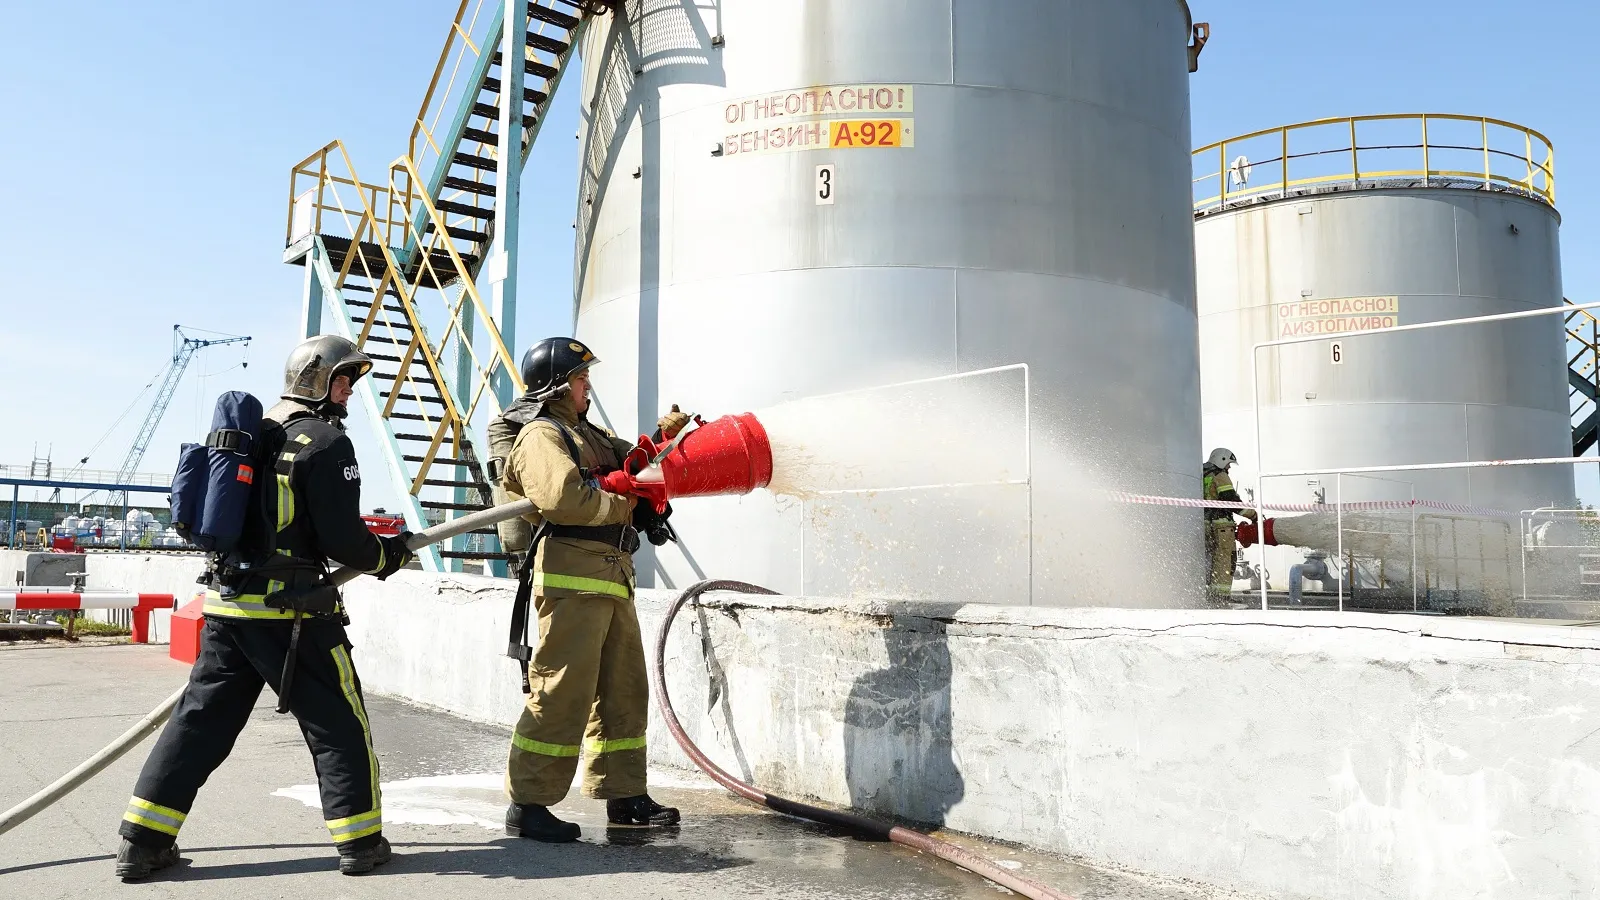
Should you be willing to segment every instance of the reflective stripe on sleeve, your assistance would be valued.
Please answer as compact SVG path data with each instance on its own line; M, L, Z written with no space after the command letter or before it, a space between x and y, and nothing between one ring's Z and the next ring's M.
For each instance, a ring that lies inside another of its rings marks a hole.
M631 595L629 588L625 585L599 579L535 572L533 583L535 588L551 588L571 590L590 593L598 593L628 599Z
M186 818L185 813L147 801L135 796L131 798L122 820L173 836L177 836Z
M531 753L555 757L578 757L581 749L579 745L565 745L549 743L533 740L514 733L511 739L515 748Z

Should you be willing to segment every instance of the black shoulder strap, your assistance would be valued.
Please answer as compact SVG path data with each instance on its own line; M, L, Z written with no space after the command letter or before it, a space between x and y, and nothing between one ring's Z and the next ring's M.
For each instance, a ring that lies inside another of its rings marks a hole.
M518 585L514 601L506 656L520 661L522 691L526 695L532 691L528 675L528 665L531 661L533 651L528 642L529 612L531 606L533 569L539 545L548 532L550 522L544 519L535 531L526 552L526 557L518 573ZM542 411L536 418L548 420L555 425L574 464L581 467L580 455L574 438L566 427L558 420Z

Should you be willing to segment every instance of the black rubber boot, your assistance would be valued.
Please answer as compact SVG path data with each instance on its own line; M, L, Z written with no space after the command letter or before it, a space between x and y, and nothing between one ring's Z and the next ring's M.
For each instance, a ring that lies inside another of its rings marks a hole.
M576 841L582 832L577 824L563 821L557 818L544 806L532 804L513 804L506 810L505 827L507 835L522 837L548 843L562 843Z
M665 807L657 803L647 795L640 795L635 797L607 800L608 823L613 826L626 827L659 827L677 825L681 819L677 808Z
M168 868L176 864L179 859L179 851L175 844L161 848L147 847L133 843L125 838L121 842L116 857L116 876L126 881L142 879L157 871Z
M357 850L341 851L339 861L340 873L346 875L358 875L365 874L386 863L392 858L391 846L385 837L380 835L377 843L369 847Z

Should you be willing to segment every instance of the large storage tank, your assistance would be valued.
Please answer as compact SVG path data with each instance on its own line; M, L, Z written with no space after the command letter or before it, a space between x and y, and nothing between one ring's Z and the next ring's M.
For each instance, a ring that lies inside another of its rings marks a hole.
M1562 299L1552 148L1538 132L1492 119L1417 115L1325 120L1235 138L1195 151L1196 239L1205 445L1231 447L1242 460L1234 480L1256 487L1256 473L1572 455L1563 324L1560 315L1343 340L1336 360L1328 340L1260 350L1262 459L1255 459L1251 355L1257 342L1559 306ZM1267 500L1294 503L1416 499L1512 512L1574 503L1573 472L1565 465L1270 479ZM1283 587L1288 565L1270 565L1274 586Z
M640 565L641 583L685 584L703 576L746 579L788 593L931 597L960 602L1169 604L1199 584L1199 519L1192 511L1105 505L1102 488L1195 497L1200 453L1189 173L1188 46L1192 22L1183 0L1063 3L1058 0L728 0L715 4L631 0L591 30L583 47L583 181L578 211L577 332L604 360L593 375L602 418L620 432L647 431L670 402L707 415L765 409L805 398L1015 364L1028 365L1027 422L1018 369L983 377L982 403L1012 411L992 441L1033 469L1033 491L1015 485L814 496L801 503L767 495L680 503L674 520L684 544ZM968 411L954 405L905 422L934 435L982 430ZM1133 576L1156 553L1170 578L1158 583ZM884 435L862 434L863 456L884 452ZM857 396L817 402L822 432L830 404L860 406ZM916 487L863 480L861 488Z

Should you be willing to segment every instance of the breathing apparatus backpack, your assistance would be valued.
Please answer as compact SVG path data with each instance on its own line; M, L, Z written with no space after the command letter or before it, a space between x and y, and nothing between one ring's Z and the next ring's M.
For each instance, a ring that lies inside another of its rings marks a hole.
M170 497L172 524L181 537L200 548L223 556L239 549L253 514L262 514L258 481L271 480L271 466L264 466L263 413L261 401L246 392L223 393L216 402L211 429L204 444L183 443Z

